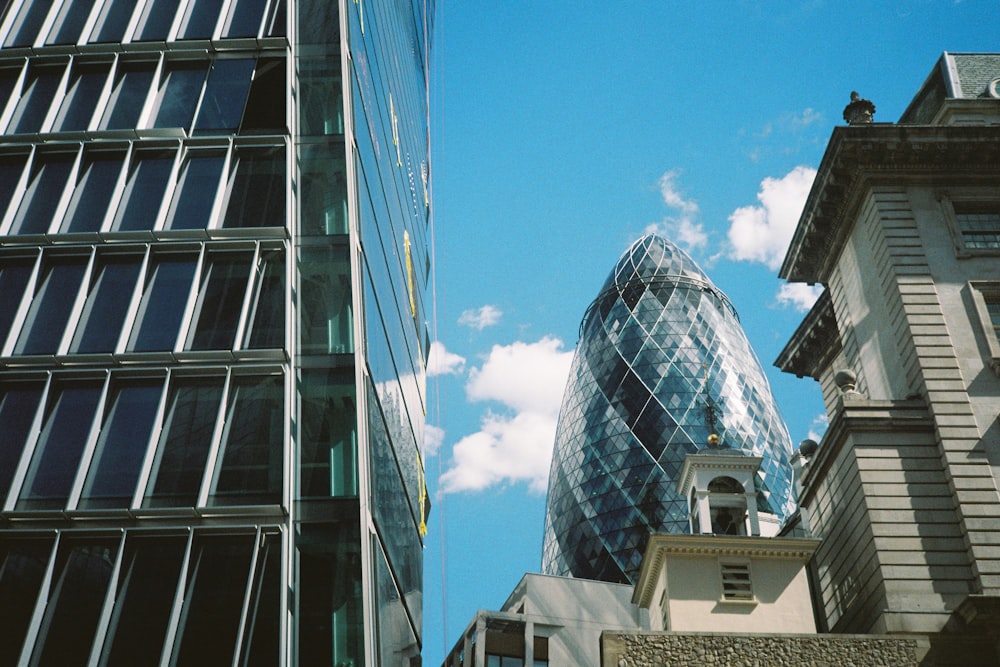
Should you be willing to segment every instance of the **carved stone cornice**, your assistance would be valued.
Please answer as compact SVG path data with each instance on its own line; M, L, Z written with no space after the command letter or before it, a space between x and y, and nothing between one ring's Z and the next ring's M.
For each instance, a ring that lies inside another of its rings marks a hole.
M800 378L806 376L819 380L819 376L831 360L843 348L829 291L824 290L773 364L784 372L794 374Z
M793 282L826 282L856 217L856 211L868 188L884 183L897 185L923 182L937 186L959 183L963 185L1000 182L1000 125L960 126L871 124L835 128L778 276Z

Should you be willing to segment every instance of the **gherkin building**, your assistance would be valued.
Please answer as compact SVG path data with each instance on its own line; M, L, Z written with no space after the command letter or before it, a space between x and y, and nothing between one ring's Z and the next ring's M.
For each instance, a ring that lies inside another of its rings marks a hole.
M652 532L689 533L685 499L676 492L677 479L686 456L706 448L711 433L719 435L719 447L763 458L756 482L758 509L784 519L794 508L791 492L791 441L760 364L743 331L735 307L686 253L661 236L649 234L634 242L618 262L584 316L579 341L560 411L549 481L542 569L544 573L622 583L635 583L647 537Z

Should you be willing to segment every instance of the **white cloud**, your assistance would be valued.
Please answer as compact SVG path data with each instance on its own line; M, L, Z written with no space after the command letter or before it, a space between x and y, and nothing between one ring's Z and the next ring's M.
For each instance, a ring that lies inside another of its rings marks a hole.
M809 310L822 293L823 289L823 285L808 285L804 283L786 283L781 285L775 299L783 307L793 307L796 311L805 312Z
M649 225L645 230L646 233L654 232L662 234L689 251L705 247L709 236L704 232L703 225L696 220L700 210L698 204L693 200L686 198L680 190L677 181L681 173L680 169L674 169L664 173L657 182L662 199L666 206L676 211L678 215L673 217L669 216L660 222Z
M460 325L469 327L480 331L498 323L502 315L502 311L492 305L487 304L477 309L464 310L457 321Z
M807 438L819 443L828 425L828 417L825 413L821 413L812 420Z
M445 437L445 431L441 428L431 424L425 423L424 428L424 451L423 453L425 457L431 457L436 456Z
M793 129L799 129L823 120L822 114L811 108L806 108L799 114L791 115L791 125Z
M728 236L731 248L729 257L736 260L764 262L772 271L779 268L817 172L811 168L800 165L780 179L764 178L757 196L760 204L741 207L729 215L730 225Z
M464 370L466 359L459 355L447 351L443 343L434 340L431 344L428 356L427 365L427 377L434 377L440 375L452 375L459 374Z
M443 493L482 490L497 484L527 482L532 492L541 493L545 492L559 409L573 355L572 351L562 351L562 340L546 337L534 343L517 342L506 346L495 345L481 367L471 370L465 393L470 401L497 401L508 409L502 414L488 409L482 418L479 431L460 439L452 449L452 467L440 477L440 486Z

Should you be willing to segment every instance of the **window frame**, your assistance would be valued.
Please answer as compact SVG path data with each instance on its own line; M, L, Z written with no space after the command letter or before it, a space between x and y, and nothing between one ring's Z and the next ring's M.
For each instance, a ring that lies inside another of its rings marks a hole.
M718 565L720 592L719 603L732 604L749 604L754 605L758 602L754 590L752 569L750 560L745 558L718 558Z
M987 360L988 365L999 378L1000 376L1000 331L994 327L989 310L990 303L1000 303L1000 281L982 281L976 280L968 283L970 293L979 324L986 340L989 356Z
M967 246L965 236L958 218L958 210L964 205L980 205L993 204L1000 213L1000 197L991 192L987 193L980 189L958 189L947 193L939 193L938 198L941 211L946 223L953 242L956 257L961 258L992 256L1000 256L1000 243L995 247L976 248ZM997 232L1000 233L1000 225Z

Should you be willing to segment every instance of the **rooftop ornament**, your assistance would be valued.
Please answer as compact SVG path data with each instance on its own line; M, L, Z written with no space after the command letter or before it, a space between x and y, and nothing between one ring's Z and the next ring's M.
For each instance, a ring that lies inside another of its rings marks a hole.
M869 100L861 98L858 92L852 91L850 95L851 101L845 108L843 112L843 119L850 125L872 124L873 120L873 116L875 112L875 105Z

